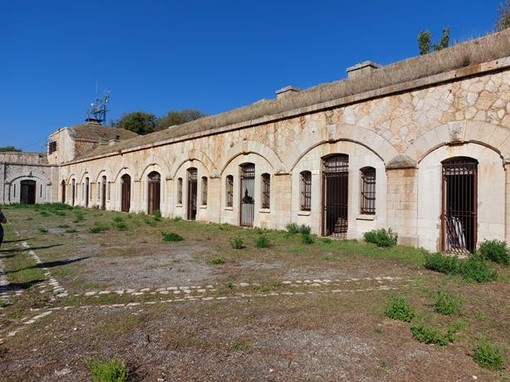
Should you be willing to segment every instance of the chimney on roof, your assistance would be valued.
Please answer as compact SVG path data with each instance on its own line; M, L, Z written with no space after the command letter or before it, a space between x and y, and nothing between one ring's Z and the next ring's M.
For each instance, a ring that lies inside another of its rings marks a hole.
M285 87L280 89L275 92L276 94L276 99L280 99L288 96L294 94L298 93L301 90L297 88L292 86L287 86Z
M355 65L348 68L347 67L348 79L353 79L362 77L368 74L381 67L382 66L378 64L371 61L365 61L363 62Z

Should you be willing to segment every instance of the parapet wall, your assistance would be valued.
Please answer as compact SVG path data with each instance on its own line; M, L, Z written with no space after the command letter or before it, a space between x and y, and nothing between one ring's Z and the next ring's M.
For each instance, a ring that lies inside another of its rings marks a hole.
M46 154L40 153L13 152L0 152L0 163L8 163L25 164L40 165L44 165L48 164Z

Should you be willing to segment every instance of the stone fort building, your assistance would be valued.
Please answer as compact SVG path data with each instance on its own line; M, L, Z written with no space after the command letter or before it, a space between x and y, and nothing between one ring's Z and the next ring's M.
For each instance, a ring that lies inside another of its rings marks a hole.
M309 225L313 233L323 236L359 238L369 229L390 228L398 233L400 243L441 251L462 252L473 251L482 239L510 240L510 29L429 54L382 67L369 61L349 68L347 79L302 90L289 86L277 91L275 99L259 101L247 107L208 117L143 136L135 136L126 130L87 125L59 129L49 137L48 154L5 154L0 157L0 203L29 202L63 202L72 205L151 214L159 209L163 216L252 227L283 229L290 222Z

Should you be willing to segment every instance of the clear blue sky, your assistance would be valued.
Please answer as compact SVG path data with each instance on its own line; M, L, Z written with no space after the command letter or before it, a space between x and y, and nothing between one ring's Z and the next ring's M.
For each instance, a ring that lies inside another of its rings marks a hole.
M110 91L110 111L106 121L117 119L124 113L141 110L161 116L172 110L195 108L209 114L215 114L250 104L262 98L274 98L274 91L290 84L305 89L319 84L346 78L346 68L362 61L371 60L384 65L418 55L417 34L426 28L433 33L433 41L440 39L442 27L450 27L452 41L462 41L493 32L500 0L427 0L347 1L321 0L309 1L261 0L255 1L175 0L0 0L0 147L12 145L30 152L44 152L48 135L56 129L82 123L91 102L106 89Z

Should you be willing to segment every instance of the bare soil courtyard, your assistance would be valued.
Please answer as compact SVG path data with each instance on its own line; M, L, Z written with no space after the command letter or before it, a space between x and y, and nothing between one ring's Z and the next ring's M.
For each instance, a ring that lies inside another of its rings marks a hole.
M48 206L5 206L3 210L9 220L0 258L0 381L91 381L89 360L117 358L127 363L131 381L510 381L509 359L510 329L510 268L493 265L500 275L498 281L482 284L467 283L458 277L439 274L424 269L424 251L407 247L379 248L371 244L350 240L331 240L315 237L313 243L304 245L299 234L157 218L144 215ZM506 367L499 371L491 371L480 367L473 359L474 347L479 338L488 338L503 346ZM423 344L413 338L410 326L421 323L440 328L456 327L456 340L445 346ZM463 302L461 312L453 317L434 312L434 297L440 289L460 296ZM417 314L411 323L390 319L384 313L390 296L404 297ZM163 241L164 233L179 233L183 241ZM256 243L262 235L269 240L269 248L257 248ZM235 239L243 248L233 248Z

